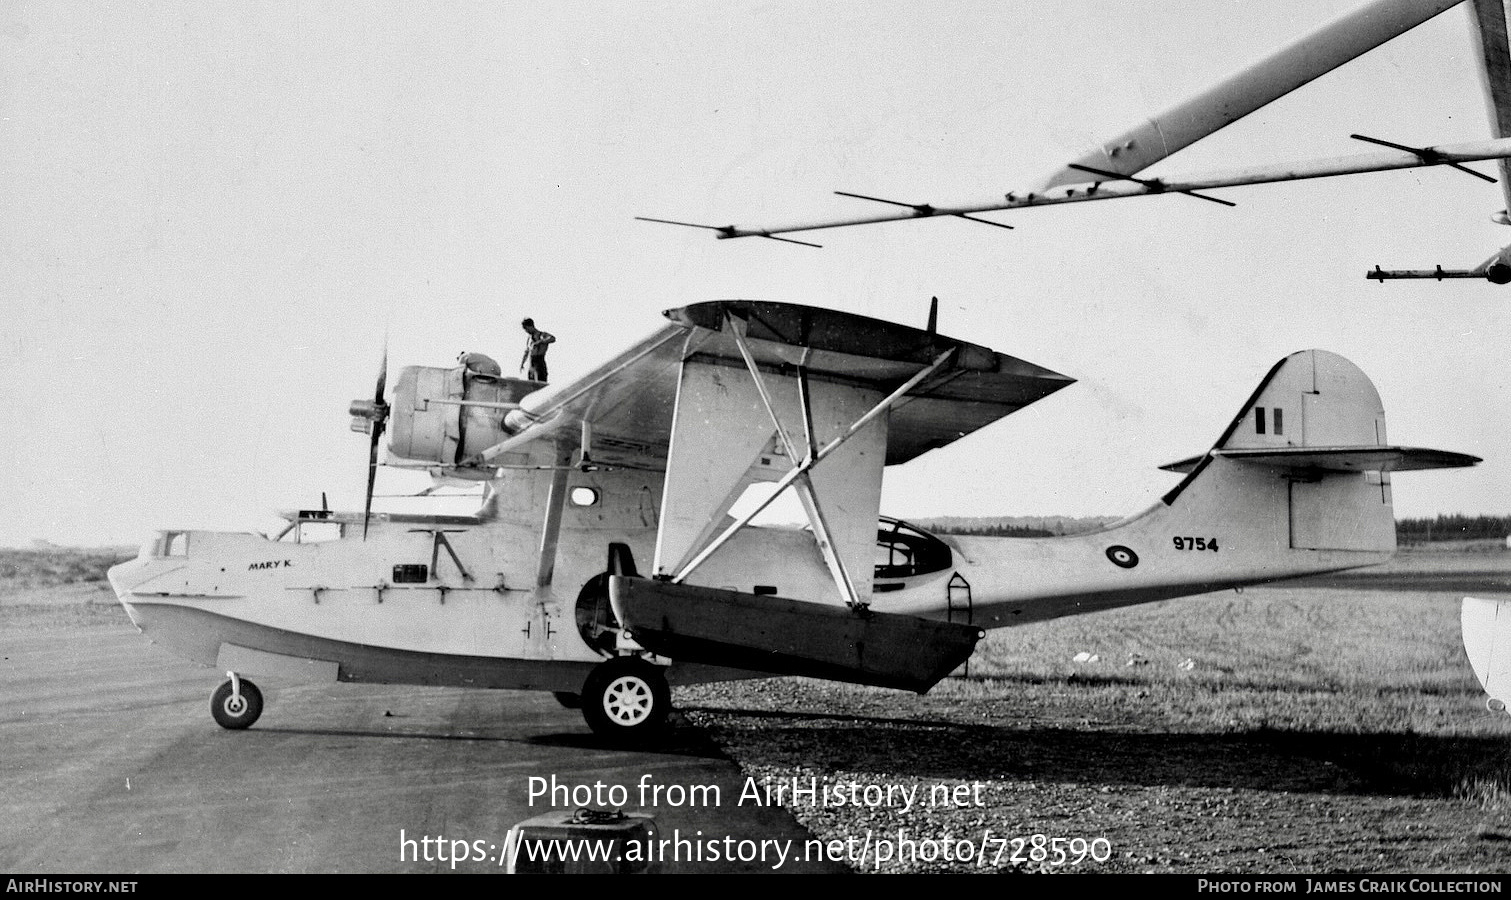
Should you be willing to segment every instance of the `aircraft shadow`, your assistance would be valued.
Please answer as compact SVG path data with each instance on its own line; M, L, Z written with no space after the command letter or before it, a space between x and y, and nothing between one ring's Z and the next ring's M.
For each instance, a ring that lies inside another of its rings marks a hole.
M1090 688L1109 687L1149 687L1151 683L1141 678L1083 672L1074 672L1064 675L1030 675L1010 673L958 676L951 676L952 681L992 687L1009 686L1041 687L1045 686ZM1455 683L1444 682L1375 688L1378 696L1402 695L1458 697L1472 702L1479 688L1466 686L1473 682ZM1233 677L1231 668L1204 668L1204 672L1216 672L1223 676L1222 684L1225 690L1267 692L1277 690L1276 678L1262 680ZM1284 690L1295 693L1330 694L1342 690L1338 682L1333 681L1296 679L1283 685Z
M1511 748L1503 739L1406 733L1349 733L1262 728L1240 733L1163 733L976 725L939 720L718 709L702 710L723 719L711 729L721 744L739 744L742 761L781 765L789 762L821 771L883 771L930 779L978 780L984 777L1102 785L1194 787L1367 796L1446 798L1463 796L1477 784L1506 785L1511 779Z

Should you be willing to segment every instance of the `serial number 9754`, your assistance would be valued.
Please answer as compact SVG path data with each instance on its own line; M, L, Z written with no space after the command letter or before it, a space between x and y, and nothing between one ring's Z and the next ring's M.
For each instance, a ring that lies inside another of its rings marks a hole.
M1185 537L1177 536L1172 538L1175 549L1180 550L1209 551L1218 552L1219 546L1217 538Z

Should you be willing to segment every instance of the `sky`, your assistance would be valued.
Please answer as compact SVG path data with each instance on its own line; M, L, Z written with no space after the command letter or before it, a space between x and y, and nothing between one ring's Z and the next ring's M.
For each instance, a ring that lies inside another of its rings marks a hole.
M979 202L1016 189L1359 4L1350 0L1006 3L954 2L194 2L0 4L0 269L0 546L137 544L162 528L270 529L276 509L362 506L367 438L348 429L347 403L371 395L385 344L391 365L449 365L462 349L517 360L526 315L554 334L552 378L579 375L661 325L661 310L708 299L743 298L814 304L921 326L938 295L941 330L1070 375L1079 383L974 435L887 473L882 511L895 515L1127 515L1149 505L1178 478L1155 467L1206 450L1276 359L1312 346L1344 354L1371 375L1384 399L1392 442L1477 454L1479 468L1395 476L1397 515L1511 514L1510 289L1479 281L1367 283L1369 267L1475 266L1511 239L1489 216L1504 207L1497 188L1443 168L1224 190L1236 209L1173 196L992 214L1014 232L946 218L823 232L822 250L635 221L635 216L758 226L880 210L834 190L939 204ZM1466 9L1454 9L1163 162L1153 172L1172 176L1368 151L1353 131L1419 146L1490 138ZM423 489L424 475L380 471L379 495Z

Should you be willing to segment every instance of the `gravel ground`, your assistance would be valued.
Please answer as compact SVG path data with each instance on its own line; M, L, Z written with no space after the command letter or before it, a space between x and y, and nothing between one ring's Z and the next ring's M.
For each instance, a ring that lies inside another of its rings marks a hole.
M747 773L768 785L820 789L788 796L785 804L819 840L848 842L852 867L861 872L1334 873L1503 873L1511 869L1511 807L1494 773L1506 771L1504 739L1396 734L1342 734L1241 728L1230 731L1165 730L1162 724L1088 719L1081 704L1057 702L1054 690L1007 687L988 696L947 681L926 697L796 678L682 688L677 697L683 716L706 731Z

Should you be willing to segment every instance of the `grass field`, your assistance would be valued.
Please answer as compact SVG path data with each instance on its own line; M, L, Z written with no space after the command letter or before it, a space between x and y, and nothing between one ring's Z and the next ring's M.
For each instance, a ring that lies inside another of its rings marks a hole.
M815 834L834 838L910 834L935 839L1044 835L1109 841L1111 858L1058 865L1023 853L987 861L871 861L881 871L1002 870L1225 873L1396 872L1486 873L1511 871L1511 717L1489 711L1461 648L1458 593L1412 590L1414 580L1434 584L1446 574L1495 586L1511 571L1511 553L1403 553L1390 565L1391 589L1378 577L1355 586L1275 587L1217 594L991 632L964 671L924 696L796 679L690 689L678 695L682 707L754 775L779 783L797 776L831 784L980 785L986 806L920 809L796 806L792 809Z

